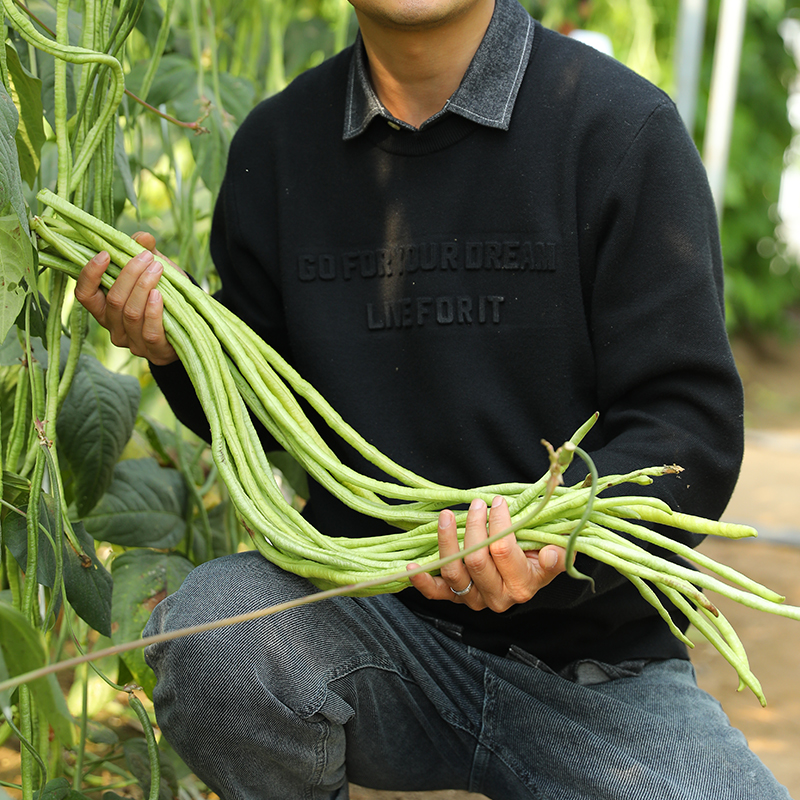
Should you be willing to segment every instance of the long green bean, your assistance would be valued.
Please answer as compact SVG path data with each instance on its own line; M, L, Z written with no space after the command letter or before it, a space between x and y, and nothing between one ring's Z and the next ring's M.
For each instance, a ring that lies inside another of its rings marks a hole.
M398 576L410 561L424 566L438 562L437 523L440 509L454 507L459 540L463 543L467 511L457 508L477 496L489 501L498 493L507 498L517 541L526 551L554 544L610 566L629 579L679 639L691 645L658 597L660 591L717 647L759 699L763 698L738 637L705 592L710 590L748 606L800 620L800 608L784 605L781 595L650 527L654 523L693 533L741 538L756 534L752 528L674 512L663 500L645 495L602 497L604 490L627 483L647 486L660 476L681 471L677 466L647 467L621 475L598 476L589 456L578 445L597 419L595 414L557 451L550 447L550 469L536 482L465 488L442 486L417 475L392 460L354 431L313 387L239 319L177 271L166 268L158 285L164 300L164 329L185 367L209 421L214 462L258 551L281 567L307 577L323 588L363 582L366 575L384 583L363 588L364 593L399 591L409 584ZM31 222L41 241L40 263L75 276L95 251L106 250L113 260L102 281L108 289L128 260L142 250L135 241L43 189L38 197L59 216ZM253 417L322 485L350 508L385 521L391 532L363 539L324 536L284 499L257 435ZM367 477L343 462L306 416L300 401L307 403L334 433L382 472L382 478ZM589 477L575 486L563 486L561 475L575 453L588 462ZM684 564L685 559L707 570L703 573Z

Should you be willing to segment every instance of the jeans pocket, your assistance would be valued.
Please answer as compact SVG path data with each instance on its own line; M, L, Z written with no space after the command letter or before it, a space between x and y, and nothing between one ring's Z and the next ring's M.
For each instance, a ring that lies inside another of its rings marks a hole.
M450 638L456 641L463 641L463 626L449 621L426 615L414 612L415 616L437 630L441 632Z
M510 660L519 662L538 670L553 675L559 674L552 669L545 663L529 652L524 650L516 645L511 645L508 650L505 657Z
M584 686L594 685L624 678L638 677L653 659L638 659L622 661L616 664L610 664L594 659L579 659L569 664L558 673L564 678L576 684Z

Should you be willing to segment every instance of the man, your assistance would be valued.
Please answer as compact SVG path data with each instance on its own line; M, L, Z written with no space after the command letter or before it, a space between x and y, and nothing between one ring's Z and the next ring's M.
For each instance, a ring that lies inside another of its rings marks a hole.
M646 488L680 510L711 517L721 515L733 489L742 455L741 389L724 327L721 259L714 210L699 158L669 98L613 60L541 27L511 0L353 0L361 30L357 43L257 107L236 134L215 215L211 249L224 286L218 297L282 353L361 434L406 467L449 486L474 486L539 477L547 464L542 437L560 444L597 409L601 420L584 442L602 475L676 461L687 471ZM192 768L223 798L346 798L348 780L381 789L469 789L499 800L522 798L787 798L710 696L697 689L685 649L634 587L612 569L585 561L596 587L566 577L560 547L526 555L509 537L394 596L336 599L243 626L150 648L146 654L159 679L154 700L164 734ZM160 267L147 251L132 261L105 298L98 282L107 261L102 253L86 266L76 294L121 345L146 358L179 417L202 435L208 427L161 325ZM311 586L251 552L200 566L155 612L147 632L218 618L306 594ZM306 515L324 533L365 537L386 531L313 486ZM478 540L506 526L509 510L500 498L488 509L478 500L470 507L467 541ZM456 549L452 512L442 512L438 534L443 554ZM363 471L375 470L332 439L342 458ZM582 478L578 464L566 476Z

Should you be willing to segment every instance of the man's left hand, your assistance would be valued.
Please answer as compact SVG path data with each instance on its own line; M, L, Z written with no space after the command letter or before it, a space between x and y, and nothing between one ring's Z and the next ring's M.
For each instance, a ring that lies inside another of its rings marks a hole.
M467 605L474 610L490 609L501 613L516 604L525 603L566 568L566 550L556 546L547 546L538 551L532 550L524 551L517 542L514 534L510 533L490 545L442 567L440 576L422 573L410 578L412 584L428 599L446 600ZM468 512L464 540L464 550L509 527L512 523L505 498L495 497L487 515L486 503L479 499L473 501ZM460 552L456 523L452 511L446 510L440 513L438 524L439 553L442 558Z

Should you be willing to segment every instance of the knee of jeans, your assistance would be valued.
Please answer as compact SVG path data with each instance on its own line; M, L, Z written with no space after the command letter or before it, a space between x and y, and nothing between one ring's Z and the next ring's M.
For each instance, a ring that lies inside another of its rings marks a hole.
M310 584L303 579L285 572L269 562L256 552L245 552L212 560L195 568L173 594L169 595L156 606L144 630L144 636L157 635L224 619L271 606L308 593ZM148 646L145 652L146 660L156 663L163 659L165 653L173 648L169 641ZM221 645L229 637L234 643L240 629L220 628L220 633L213 637Z
M145 637L173 633L178 630L225 619L259 607L258 599L251 597L260 582L258 576L248 577L250 572L263 570L265 561L248 553L213 560L195 568L176 591L165 598L155 607L142 633ZM173 671L180 662L193 664L196 668L192 674L203 675L206 664L219 666L229 648L235 645L235 637L230 626L202 634L176 638L151 644L144 651L145 659L159 678L166 669Z
M190 696L195 703L218 705L225 697L257 703L270 693L300 717L307 718L321 711L326 701L332 668L327 647L319 638L326 610L306 606L223 628L152 644L145 649L145 659L158 678L154 701L162 706ZM196 568L177 591L163 600L154 610L145 629L145 635L154 635L220 619L274 604L282 599L307 593L304 581L279 570L257 555L219 559ZM349 712L331 697L328 707L336 720Z

